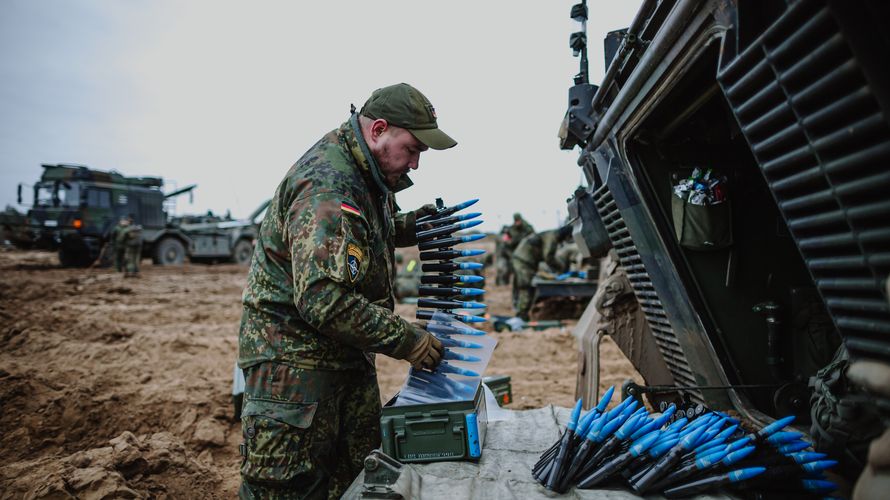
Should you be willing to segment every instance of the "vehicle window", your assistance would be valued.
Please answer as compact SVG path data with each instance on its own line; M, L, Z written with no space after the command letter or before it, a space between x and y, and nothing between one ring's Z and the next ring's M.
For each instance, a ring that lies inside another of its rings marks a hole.
M89 189L87 192L87 205L91 207L104 208L111 208L111 196L109 190L99 189Z
M68 184L63 182L59 184L58 194L60 203L62 206L71 207L80 207L80 184Z
M39 184L35 186L35 197L34 206L53 206L53 186L51 185Z

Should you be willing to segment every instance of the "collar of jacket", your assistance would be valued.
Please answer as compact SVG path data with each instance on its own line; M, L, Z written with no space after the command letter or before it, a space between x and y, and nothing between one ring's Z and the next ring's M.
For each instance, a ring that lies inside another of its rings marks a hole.
M405 173L400 177L395 188L390 188L384 181L378 165L370 151L361 131L358 121L358 113L353 113L348 121L341 126L339 132L341 139L356 161L356 162L363 171L370 174L375 184L384 196L391 192L395 193L403 190L413 185L413 181Z

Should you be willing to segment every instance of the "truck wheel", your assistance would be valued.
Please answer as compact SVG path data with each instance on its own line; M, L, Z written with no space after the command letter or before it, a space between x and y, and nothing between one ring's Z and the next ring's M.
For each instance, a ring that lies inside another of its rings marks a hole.
M232 259L234 263L245 266L250 265L253 251L253 245L251 241L245 239L241 239L235 244L232 255Z
M186 250L182 242L174 237L165 237L156 244L154 251L153 262L159 265L179 265L183 264L185 260Z

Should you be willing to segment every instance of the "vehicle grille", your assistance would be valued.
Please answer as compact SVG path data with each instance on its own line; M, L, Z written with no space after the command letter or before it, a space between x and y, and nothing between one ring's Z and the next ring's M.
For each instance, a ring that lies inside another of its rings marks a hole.
M883 288L890 266L890 129L860 64L832 12L820 1L801 1L793 5L750 46L718 72L718 80L774 196L839 332L853 356L890 360L890 310Z
M638 301L645 315L657 345L677 385L690 386L698 385L678 341L659 298L626 226L620 214L614 199L605 184L593 192L593 200L606 228L621 265L624 269L632 285ZM696 390L685 391L695 402L705 404L701 394Z

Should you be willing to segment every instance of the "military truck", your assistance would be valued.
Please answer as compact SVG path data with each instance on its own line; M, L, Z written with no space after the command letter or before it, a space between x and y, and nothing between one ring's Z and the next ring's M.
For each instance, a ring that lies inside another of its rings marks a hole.
M612 249L627 275L649 327L635 332L657 347L647 360L628 356L643 373L649 362L667 366L666 376L628 389L635 394L671 393L712 408L733 410L759 424L792 412L805 427L813 414L812 438L853 469L862 468L865 443L883 430L878 417L886 417L887 401L875 395L866 396L844 381L844 354L835 352L843 344L851 359L890 363L890 306L885 286L890 270L890 76L888 69L890 6L885 2L699 0L646 0L629 28L611 33L606 42L606 74L599 86L588 83L584 32L571 36L572 47L582 58L582 68L569 92L569 105L561 132L563 149L580 148L579 164L589 185L571 200L569 210L575 217L574 237L588 257ZM676 191L697 169L723 182L721 202L696 204ZM587 11L578 5L572 15L583 23Z
M104 171L73 164L42 164L43 170L40 180L33 187L33 202L20 229L13 232L19 235L13 244L58 251L62 266L87 266L96 261L112 228L121 217L132 215L135 222L143 227L143 257L150 258L158 265L171 265L182 264L187 256L196 259L225 257L243 263L249 260L256 229L252 221L232 221L230 227L204 227L200 225L178 225L170 221L164 207L165 200L190 192L197 186L192 185L166 194L162 192L163 180L157 177L128 177L114 171ZM22 184L18 188L18 203L23 203Z
M258 207L247 219L235 220L230 218L220 219L216 217L204 217L197 221L192 217L186 217L184 221L177 221L177 227L188 236L188 251L191 261L208 262L226 261L248 266L252 257L254 240L263 215L271 200L267 200Z

